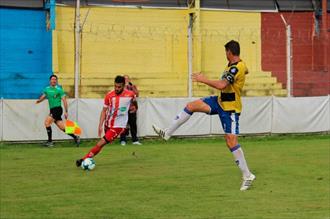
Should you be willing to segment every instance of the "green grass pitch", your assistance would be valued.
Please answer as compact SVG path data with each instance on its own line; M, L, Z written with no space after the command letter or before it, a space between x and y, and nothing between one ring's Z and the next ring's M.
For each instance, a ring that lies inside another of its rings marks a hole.
M95 157L96 167L93 171L85 171L75 166L74 161L84 155L93 146L95 141L86 141L77 149L72 142L56 143L55 148L45 148L37 144L0 144L0 219L25 218L31 219L58 218L86 219L90 218L117 219L200 219L208 218L217 219L330 219L330 135L291 136L239 137L250 168L257 177L250 191L240 192L241 175L222 137L203 139L172 139L168 142L146 139L141 146L128 145L124 147L118 144L108 145Z

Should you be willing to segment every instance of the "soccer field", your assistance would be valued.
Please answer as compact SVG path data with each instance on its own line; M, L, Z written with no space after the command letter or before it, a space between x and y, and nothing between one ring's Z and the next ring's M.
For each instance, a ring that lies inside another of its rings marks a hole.
M200 218L229 219L330 219L330 135L310 135L301 136L240 137L240 142L244 150L250 169L258 176L251 189L244 192L240 191L241 175L222 137L203 139L172 139L168 142L145 140L142 146L120 146L117 142L104 148L100 154L95 157L96 167L93 171L85 171L76 167L74 161L86 153L95 143L84 141L78 149L70 142L59 143L53 148L45 148L37 144L11 144L1 143L0 149L1 163L0 175L1 189L0 216L7 219L14 218L72 218L151 219L195 219Z

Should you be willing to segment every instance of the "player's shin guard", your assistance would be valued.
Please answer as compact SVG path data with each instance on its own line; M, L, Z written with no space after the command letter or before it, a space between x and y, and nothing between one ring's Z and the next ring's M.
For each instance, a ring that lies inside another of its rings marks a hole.
M48 137L48 142L52 142L52 130L51 125L50 127L46 127L46 129Z
M243 175L243 177L247 177L251 175L251 173L247 165L243 151L240 146L239 144L231 148L230 149L235 159L236 164L237 164L241 171Z
M83 158L83 160L87 158L91 158L95 156L102 150L102 146L95 145Z
M179 113L175 118L171 126L166 130L166 134L170 136L183 124L190 118L193 113L194 112L190 112L185 106L184 110Z

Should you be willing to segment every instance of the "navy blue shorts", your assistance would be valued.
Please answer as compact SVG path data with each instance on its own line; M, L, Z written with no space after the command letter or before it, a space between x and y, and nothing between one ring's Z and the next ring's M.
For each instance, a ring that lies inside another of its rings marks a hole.
M212 115L218 114L221 123L224 131L227 134L239 134L239 119L240 113L236 113L233 111L224 111L218 102L218 96L211 96L207 97L201 98L201 100L210 106L211 110L209 114Z

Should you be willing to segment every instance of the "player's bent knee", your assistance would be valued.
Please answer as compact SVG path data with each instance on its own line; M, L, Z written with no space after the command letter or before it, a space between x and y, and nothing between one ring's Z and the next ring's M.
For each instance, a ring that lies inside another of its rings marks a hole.
M63 121L62 120L58 120L57 122L56 120L56 124L61 130L65 130L65 126Z
M186 108L188 110L191 112L194 112L194 104L192 102L188 102L190 103L187 103Z
M190 111L191 112L202 112L209 113L210 109L210 107L201 100L196 100L191 102L190 102L186 105L186 109Z
M108 141L104 135L103 139L102 137L98 143L97 141L97 146L102 147L109 143L111 143L111 141Z
M48 127L53 123L53 118L49 116L47 116L44 122L44 124L47 128Z
M50 127L52 123L51 121L47 121L47 119L44 123L45 127Z

